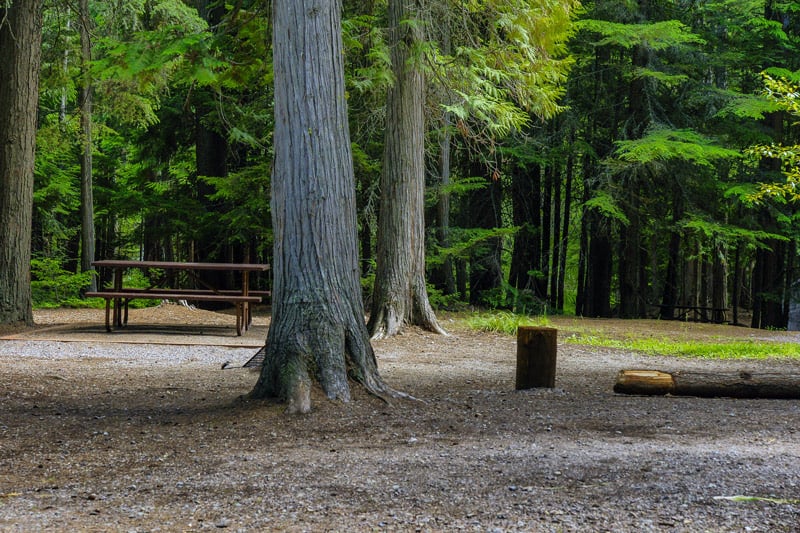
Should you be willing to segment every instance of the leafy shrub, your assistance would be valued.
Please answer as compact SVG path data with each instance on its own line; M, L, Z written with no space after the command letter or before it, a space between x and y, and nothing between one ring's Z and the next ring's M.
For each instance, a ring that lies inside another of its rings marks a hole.
M90 284L94 272L74 273L63 269L60 261L53 258L36 257L31 260L31 286L33 306L39 308L52 308L65 306L70 307L85 307L88 303L81 299L80 291Z

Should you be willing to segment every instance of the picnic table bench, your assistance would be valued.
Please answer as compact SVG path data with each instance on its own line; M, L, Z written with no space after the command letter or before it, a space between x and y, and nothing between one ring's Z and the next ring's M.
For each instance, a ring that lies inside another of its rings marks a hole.
M112 260L102 260L91 263L94 267L114 269L113 282L111 287L85 293L87 297L105 298L105 325L108 332L112 332L112 326L120 328L128 324L128 303L134 299L225 302L233 304L236 310L236 331L239 336L250 327L252 320L251 304L260 303L263 298L270 295L269 291L251 291L249 287L249 273L267 271L270 265L247 263L216 263ZM166 287L160 286L166 283L166 276L149 288L124 288L124 274L128 269L178 271L186 272L190 278L206 288L200 289L194 288ZM235 272L241 272L241 289L217 289L198 277L197 272L209 270Z

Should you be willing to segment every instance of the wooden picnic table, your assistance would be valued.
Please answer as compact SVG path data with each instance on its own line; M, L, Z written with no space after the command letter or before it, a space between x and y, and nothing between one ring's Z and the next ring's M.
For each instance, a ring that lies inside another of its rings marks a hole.
M97 269L113 269L112 287L86 293L87 297L104 297L106 304L105 323L107 332L112 331L112 326L120 328L127 324L129 302L134 299L167 299L193 301L212 301L233 303L236 309L236 330L238 336L247 330L252 322L252 314L250 304L260 303L263 297L269 297L269 291L252 291L249 286L251 272L263 272L269 270L269 265L253 263L215 263L118 260L98 260L91 264ZM201 288L164 287L169 278L165 275L147 288L130 288L124 286L124 273L131 268L145 271L157 270L183 272ZM199 277L199 271L220 271L241 273L240 289L218 289Z
M665 311L669 312L670 309L677 314L670 317L670 319L681 320L689 320L691 318L696 321L706 322L723 323L726 319L726 314L729 309L709 306L687 305L678 305L680 304L668 305L660 304L656 306L661 309L661 317L665 318L663 315Z

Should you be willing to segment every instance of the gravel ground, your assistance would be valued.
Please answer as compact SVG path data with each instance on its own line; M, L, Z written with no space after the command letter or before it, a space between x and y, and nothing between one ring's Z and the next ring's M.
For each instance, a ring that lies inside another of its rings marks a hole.
M654 335L795 341L795 334L676 322L552 319L560 331L557 388L514 392L515 339L457 329L452 323L450 338L416 331L374 344L382 373L391 385L419 399L388 405L357 390L350 404L329 403L315 391L310 415L286 416L281 405L244 399L258 375L243 369L221 369L223 363L243 364L262 340L260 329L242 339L230 338L230 316L168 307L132 317L142 328L109 335L97 329L97 316L66 312L36 315L43 327L0 340L0 531L186 531L206 528L245 531L737 531L800 532L800 402L793 400L621 396L611 391L618 370L629 368L800 373L799 361L779 359L739 362L689 360L594 348L563 342L569 330L601 331L610 336L649 332ZM221 324L213 335L184 330L148 332L144 317L162 324Z

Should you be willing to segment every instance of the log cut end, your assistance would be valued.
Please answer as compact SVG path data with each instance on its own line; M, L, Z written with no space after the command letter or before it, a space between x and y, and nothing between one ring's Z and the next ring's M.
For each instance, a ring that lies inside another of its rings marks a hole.
M613 390L618 393L627 394L664 395L673 392L674 388L674 383L673 376L669 373L653 370L622 370L619 374Z

